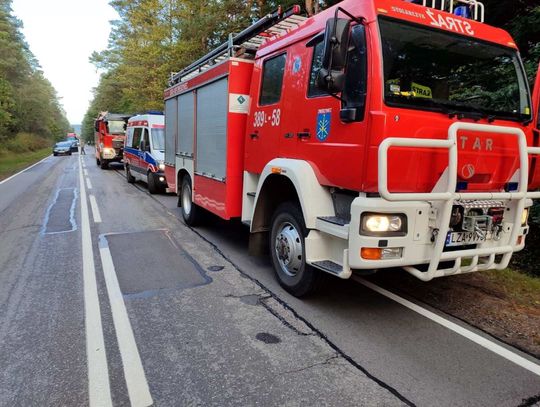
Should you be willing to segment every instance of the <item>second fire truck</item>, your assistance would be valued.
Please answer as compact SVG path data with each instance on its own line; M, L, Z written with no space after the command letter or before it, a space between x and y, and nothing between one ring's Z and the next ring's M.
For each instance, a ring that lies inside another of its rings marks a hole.
M121 162L123 158L123 151L126 134L127 124L130 115L101 112L95 121L95 146L96 164L102 169L107 169L110 162Z
M170 87L165 91L166 125L165 158L168 186L177 192L185 222L194 225L204 209L225 219L240 218L251 229L250 250L269 250L279 283L293 295L302 296L317 288L322 271L344 279L374 269L401 267L421 280L489 269L505 269L513 253L523 248L528 230L528 211L540 182L538 119L516 43L507 32L483 23L485 7L474 0L441 1L418 4L396 0L346 0L309 19L297 15L299 7L269 15L172 77Z

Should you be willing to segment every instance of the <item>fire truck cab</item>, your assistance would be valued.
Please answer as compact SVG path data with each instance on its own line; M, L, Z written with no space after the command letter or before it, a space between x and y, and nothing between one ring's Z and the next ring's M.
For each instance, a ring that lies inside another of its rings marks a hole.
M130 115L105 112L101 112L95 121L95 146L96 164L102 169L107 169L110 162L121 162L123 158L123 149L127 125L127 121Z
M540 171L534 155L540 154L538 135L533 137L533 106L527 79L515 43L506 31L484 24L484 5L472 0L422 2L418 4L396 0L346 0L306 20L289 12L268 16L220 47L173 76L166 92L166 159L171 186L177 190L185 221L193 225L202 207L226 219L240 216L251 232L250 248L255 251L268 247L279 283L294 295L303 296L317 287L321 271L343 278L381 268L401 267L421 280L481 270L506 268L513 253L523 248L528 231L527 216L533 198L540 198L540 192L529 192L540 187Z

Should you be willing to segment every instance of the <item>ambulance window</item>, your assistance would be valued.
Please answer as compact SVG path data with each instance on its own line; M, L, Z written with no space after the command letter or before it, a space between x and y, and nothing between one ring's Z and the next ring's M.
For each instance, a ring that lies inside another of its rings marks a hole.
M144 131L143 138L145 145L148 145L149 139L149 132L147 128L145 128Z
M139 147L140 142L141 138L142 130L141 128L135 128L133 134L133 136L132 147L137 148Z
M316 82L318 73L322 66L322 61L324 45L323 38L313 46L313 54L310 73L308 91L308 97L328 96L328 93L316 86Z
M126 143L128 147L132 147L133 145L133 129L131 126L127 131L127 141Z
M284 72L285 70L286 54L282 54L280 55L265 61L263 67L263 74L261 92L259 103L260 106L274 104L280 101L281 96Z

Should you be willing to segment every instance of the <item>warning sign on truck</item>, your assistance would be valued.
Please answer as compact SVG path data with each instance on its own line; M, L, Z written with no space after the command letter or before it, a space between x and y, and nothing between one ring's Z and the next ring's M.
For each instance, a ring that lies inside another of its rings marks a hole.
M249 110L249 103L250 99L249 95L244 95L240 94L230 93L229 96L229 113L237 113L248 114Z

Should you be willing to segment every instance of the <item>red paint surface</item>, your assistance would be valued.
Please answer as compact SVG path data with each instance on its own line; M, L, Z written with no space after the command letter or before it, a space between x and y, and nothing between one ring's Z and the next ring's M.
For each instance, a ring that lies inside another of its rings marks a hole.
M176 191L176 172L175 167L166 163L165 164L165 171L164 169L165 176L167 183L168 188L172 191Z
M383 15L443 30L512 48L516 46L509 34L503 30L446 13L398 0L345 0L338 5L358 17L365 18L368 55L368 88L364 122L344 123L339 119L340 102L329 96L310 98L306 97L313 49L305 46L307 41L324 30L327 20L335 15L335 6L309 19L299 28L277 39L271 40L259 50L254 64L240 63L238 67L233 67L230 62L223 63L184 83L179 84L165 91L165 99L191 90L229 72L229 92L249 94L251 98L249 116L230 112L228 126L227 175L225 183L199 176L194 179L195 202L226 219L241 215L242 171L259 173L270 160L279 157L305 160L311 164L321 184L365 192L378 193L378 147L383 140L390 137L447 139L449 126L457 120L436 112L390 107L384 103L380 36L377 21L379 15ZM488 191L501 190L518 168L517 142L513 136L465 132L459 134L458 180L467 180L469 191ZM433 149L391 149L388 162L389 172L389 189L393 192L430 192L448 164L446 151ZM282 53L287 53L283 92L279 103L261 107L258 102L261 83L261 72L264 60ZM316 139L317 112L322 109L331 109L330 135L323 143ZM492 124L520 128L525 131L529 145L538 145L539 132L533 140L533 125L524 126L517 122L497 120ZM264 113L265 117L271 117L279 108L280 120L278 125L256 126L256 115ZM540 186L540 166L532 161L531 180L531 189ZM540 104L540 81L537 82L534 99L536 111ZM477 173L469 179L463 168L468 165L473 165ZM488 138L493 140L493 150L486 149L485 144ZM293 70L294 59L300 59L300 69ZM310 138L297 138L298 133L310 133ZM472 148L477 137L482 149ZM168 180L176 179L165 172ZM478 123L488 124L484 119Z

